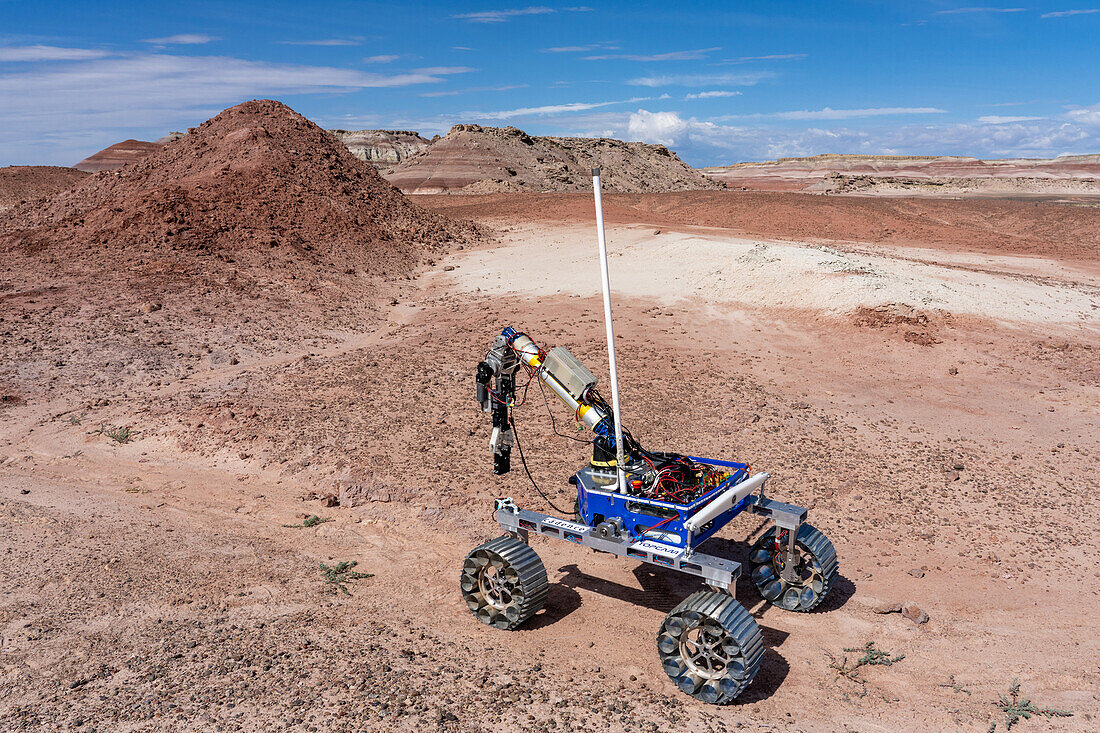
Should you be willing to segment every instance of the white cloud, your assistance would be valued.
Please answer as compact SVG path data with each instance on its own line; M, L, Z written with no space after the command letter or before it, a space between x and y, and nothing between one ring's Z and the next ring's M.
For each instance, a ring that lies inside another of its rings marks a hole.
M705 58L706 54L720 49L720 47L712 47L710 48L678 51L655 54L610 54L596 55L584 57L585 60L610 60L617 59L642 62L652 62L686 60L699 60Z
M933 107L892 107L849 109L834 109L827 106L819 110L800 110L768 114L751 115L748 117L769 117L788 120L835 120L881 116L913 115L930 114L944 114L946 110Z
M978 117L978 123L989 124L1005 124L1045 119L1040 116L1010 116L989 115Z
M556 12L553 8L541 6L532 6L527 8L494 10L451 15L452 18L465 20L475 23L499 23L518 16L550 14Z
M792 54L775 54L756 56L746 56L733 59L728 59L718 63L718 65L724 65L739 64L762 61L795 60L801 60L806 58L808 54L802 53L796 53Z
M685 96L685 100L695 100L717 98L723 98L743 95L741 91L735 91L718 90L714 91L708 91L697 93L690 93ZM663 97L668 95L662 95Z
M600 42L584 45L563 46L540 49L542 53L573 53L586 52L598 50L617 50L618 46L608 43Z
M631 114L628 121L627 132L628 140L659 144L669 146L674 145L688 129L688 124L675 112L661 112L653 113L640 108L637 112Z
M738 74L666 75L636 78L627 82L632 85L652 87L669 86L689 86L693 87L727 85L744 86L750 86L756 84L761 80L772 76L771 72L753 72Z
M350 46L356 46L362 44L363 37L353 37L349 38L334 38L310 40L279 41L280 44L285 45L314 46L327 47Z
M177 34L169 36L157 38L143 39L143 43L162 45L193 45L204 44L215 41L220 40L218 37L202 34Z
M1040 17L1044 19L1068 17L1073 16L1091 14L1100 13L1100 9L1080 9L1078 10L1071 10L1050 12L1042 14Z
M1076 123L1100 128L1100 104L1087 107L1069 110L1066 114L1067 118Z
M495 92L512 90L529 87L526 83L517 85L491 86L469 88L458 90L427 92L419 94L419 96L428 98L450 96L457 96L462 94L484 92Z
M40 45L18 47L14 46L0 47L0 62L25 62L48 61L83 60L101 58L108 56L110 52L92 49L68 48Z
M643 101L639 97L628 100L610 101L595 103L572 103L521 108L503 111L483 112L464 112L459 116L483 119L500 120L518 117L539 116L576 112L614 105Z
M442 82L444 77L424 73L378 74L343 68L269 63L226 57L140 53L76 61L38 64L20 71L0 74L0 163L50 163L70 165L98 148L118 141L120 132L131 137L143 132L155 138L168 129L177 129L198 123L225 107L250 98L315 93L344 93L364 88L391 87Z
M399 59L400 55L390 54L385 54L383 55L376 55L367 57L362 60L366 63L390 63Z
M471 67L461 66L445 67L447 66L438 66L436 67L426 67L412 70L417 74L432 75L450 75L466 73L477 71L477 69Z
M986 13L1012 13L1023 12L1027 10L1026 8L1009 8L987 7L965 7L961 8L937 11L937 14L963 14Z

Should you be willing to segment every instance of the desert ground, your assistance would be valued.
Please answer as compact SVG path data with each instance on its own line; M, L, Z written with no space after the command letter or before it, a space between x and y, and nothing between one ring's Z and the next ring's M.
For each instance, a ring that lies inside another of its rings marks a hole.
M1048 200L941 200L723 191L609 195L606 201L624 422L648 446L744 461L772 474L768 495L810 507L810 518L837 546L841 578L821 610L796 615L766 605L743 577L736 595L759 621L767 647L760 673L735 705L711 707L677 692L659 666L654 637L665 614L701 585L677 574L533 537L551 579L548 606L520 630L504 633L479 624L460 599L457 576L466 552L501 532L491 517L494 497L549 512L520 468L496 478L487 444L491 426L474 399L474 369L500 328L515 325L546 346L565 345L606 381L606 355L589 193L411 196L425 217L402 228L432 243L420 254L346 264L305 240L276 264L224 249L159 251L152 245L200 219L201 205L154 210L148 237L115 252L109 243L135 221L123 212L86 237L98 263L118 276L83 271L50 248L96 223L73 200L126 201L170 164L190 173L213 160L191 191L211 192L220 178L253 175L219 163L217 148L189 158L181 140L116 180L112 171L39 207L50 228L5 246L0 292L0 528L0 728L7 730L149 731L368 730L790 731L1005 730L1007 717L996 703L1015 682L1036 707L1073 713L1018 721L1013 730L1095 731L1100 710L1100 546L1100 408L1100 209ZM527 463L554 503L571 504L567 478L589 458L585 447L558 437L540 396L515 410ZM765 526L745 515L712 541L709 551L739 559ZM324 148L316 166L335 173L323 185L351 196L357 161ZM230 135L267 154L252 161L267 170L277 147L262 135ZM367 576L330 584L321 568L345 561ZM897 662L851 668L871 641ZM332 217L356 211L347 202L314 212L316 232ZM299 156L310 130L283 120ZM551 402L557 430L572 430L568 412ZM304 182L283 207L315 201ZM211 264L202 277L184 266L194 254ZM928 619L879 612L916 605ZM387 199L388 217L409 216L400 201ZM255 233L248 247L267 250L267 236ZM242 226L225 218L211 236Z

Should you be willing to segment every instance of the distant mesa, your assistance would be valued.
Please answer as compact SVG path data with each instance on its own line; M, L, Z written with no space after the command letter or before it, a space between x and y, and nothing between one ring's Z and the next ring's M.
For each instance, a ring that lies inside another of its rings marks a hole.
M410 157L427 149L431 143L414 131L382 130L366 130L350 131L337 129L329 131L356 157L379 168L387 168L400 163Z
M110 146L77 163L74 167L78 170L90 173L117 169L129 163L141 160L160 149L164 145L160 141L152 142L129 139Z
M453 126L446 136L426 139L414 131L390 130L328 130L357 158L377 168L385 178L406 193L456 193L572 191L587 190L591 187L590 169L600 167L607 190L625 192L652 192L723 188L723 184L696 171L664 146L606 138L538 137L513 127L498 128L469 124ZM171 141L186 137L186 133L174 132L152 143L130 140L112 146L77 164L78 169L92 172L116 169L152 154Z
M1100 177L1100 155L1076 155L1047 159L981 159L963 156L920 156L823 154L814 156L781 158L773 161L747 162L701 169L702 173L731 187L757 190L802 191L823 193L920 192L980 192L1020 193L1057 191L1084 192L1096 188L1096 179Z
M664 146L606 138L548 137L533 136L514 127L497 128L466 124L453 126L447 135L432 142L427 149L409 158L385 173L386 179L406 193L454 193L578 191L591 189L591 168L602 168L604 185L609 191L630 192L675 191L722 188L724 184L708 178L689 166Z

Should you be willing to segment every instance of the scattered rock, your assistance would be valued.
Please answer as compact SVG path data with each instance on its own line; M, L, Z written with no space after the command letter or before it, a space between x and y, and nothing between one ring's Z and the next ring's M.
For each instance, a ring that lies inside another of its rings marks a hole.
M945 472L945 480L948 482L956 481L960 479L960 474L954 470L949 470Z
M916 578L923 578L925 575L925 571L918 568L914 568L907 571L909 575L910 575Z
M156 302L148 302L143 304L141 308L141 313L149 314L161 310L163 304Z
M914 603L910 602L903 605L900 613L906 618L918 625L926 623L930 617L926 612Z
M323 496L321 500L322 506L328 508L339 506L339 500L336 495L328 494Z
M898 603L887 603L874 607L873 612L877 614L881 614L900 613L902 610L902 604Z
M452 265L447 265L442 269L446 272L452 271L456 268Z

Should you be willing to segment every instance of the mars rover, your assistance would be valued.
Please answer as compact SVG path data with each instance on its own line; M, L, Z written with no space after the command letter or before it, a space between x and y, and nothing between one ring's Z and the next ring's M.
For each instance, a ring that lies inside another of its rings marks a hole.
M506 533L472 550L464 560L460 581L463 600L480 621L500 629L513 630L543 608L550 590L545 566L528 543L531 534L565 541L699 577L708 588L692 594L668 613L656 634L656 646L663 669L682 691L707 703L728 704L744 691L759 669L765 647L755 618L734 598L735 583L742 571L740 563L700 552L701 545L746 510L775 523L753 545L749 554L751 580L766 601L788 611L807 612L819 607L831 589L839 566L831 541L805 521L808 510L764 496L767 472L752 473L748 464L645 449L618 421L619 411L598 171L594 175L613 403L609 405L596 389L597 378L563 347L545 350L526 334L505 327L477 369L477 396L483 411L492 415L492 447L496 475L509 471L513 444L517 447L526 471L521 442L517 441L513 413L517 392L535 380L558 396L593 435L591 461L569 479L578 492L573 517L567 520L518 507L510 497L496 500L495 517Z

